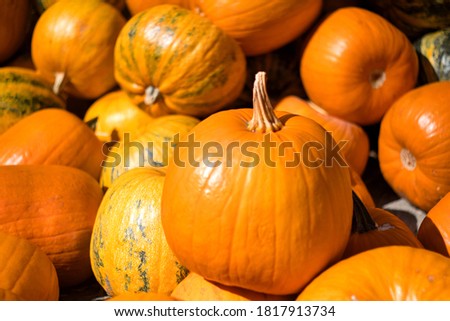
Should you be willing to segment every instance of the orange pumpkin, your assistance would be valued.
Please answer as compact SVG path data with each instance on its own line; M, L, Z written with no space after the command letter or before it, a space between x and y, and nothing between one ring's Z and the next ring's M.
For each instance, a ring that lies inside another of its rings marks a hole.
M350 122L340 119L329 114L321 108L312 102L304 100L295 96L287 96L276 105L274 109L304 116L313 120L324 127L326 130L331 132L334 139L337 143L342 146L342 155L348 163L348 165L360 175L363 173L369 157L369 138L365 131L359 126Z
M84 116L84 121L87 122L95 120L95 134L102 142L117 141L123 139L125 133L137 132L142 130L154 119L134 104L133 103L128 95L123 90L119 90L104 95L93 103L87 110Z
M68 0L57 2L50 7L40 16L33 31L31 48L32 58L38 72L44 76L53 86L55 93L65 92L75 97L85 99L95 99L113 88L116 84L114 77L114 47L117 36L125 23L125 19L115 7L101 1L89 1Z
M10 128L0 136L0 165L50 164L59 165L63 165L80 168L88 173L98 180L101 170L101 164L104 157L102 150L102 144L97 138L92 130L78 118L70 112L60 109L50 108L38 111L24 118Z
M354 197L354 204L352 234L342 258L346 258L365 251L379 247L394 245L404 245L420 248L424 248L415 235L403 221L395 215L377 207L368 208L364 205L357 195L353 193Z
M159 5L146 10L132 17L120 32L115 49L115 76L121 87L133 97L134 102L151 114L156 116L172 113L176 113L194 116L206 116L220 109L238 97L244 85L246 74L246 66L243 52L236 42L208 20L187 9L174 5Z
M7 300L31 300L35 301L48 300L58 300L59 296L59 286L56 271L54 266L47 255L30 242L24 239L0 231L0 269L0 301Z
M353 192L355 192L358 197L363 203L366 207L373 208L375 207L375 203L374 200L365 183L361 177L358 173L350 168L350 175Z
M0 64L13 56L25 40L29 26L29 21L31 17L31 8L29 0L5 0L0 2Z
M2 184L0 188L0 230L28 240L46 253L55 266L61 287L76 285L86 280L92 276L89 259L89 244L95 217L103 195L97 181L85 172L75 168L55 165L17 165L15 166L0 166L0 180Z
M193 0L192 7L201 14L206 16L216 25L237 41L242 47L246 55L257 55L270 52L286 44L301 35L315 20L320 14L322 7L322 0L274 0L270 1L260 0L253 1L213 0Z
M296 300L301 301L356 301L417 300L421 301L442 300L446 301L450 300L450 289L449 282L450 260L443 256L428 250L406 246L388 246L366 251L339 262L314 279L300 294Z
M290 299L290 296L283 296L269 295L239 288L227 286L206 280L200 275L191 272L187 277L180 282L170 295L178 300L187 301L281 301Z
M333 162L325 166L325 130L315 122L305 117L273 111L265 86L265 72L257 73L255 84L254 108L221 111L209 117L192 129L186 142L191 148L178 145L176 158L169 162L162 200L162 221L167 241L180 262L190 270L211 281L264 293L281 295L294 293L300 289L325 267L340 258L350 235L352 210L351 187L348 169Z
M450 193L447 193L428 213L420 225L417 236L426 249L432 250L448 257L450 257Z
M35 6L39 13L41 13L60 0L33 0ZM124 8L125 4L125 0L101 0L115 6L117 9L121 10ZM96 0L83 0L86 1L98 1Z
M301 61L300 71L303 84L307 94L312 101L331 114L362 125L376 124L395 100L415 86L418 74L418 58L413 46L404 34L380 16L364 9L353 7L347 7L335 11L323 20L314 32L306 45Z
M425 211L429 211L434 205L450 191L450 91L450 81L441 81L419 87L409 92L396 101L382 120L378 142L379 148L378 152L380 168L384 178L397 194L408 199L411 203Z

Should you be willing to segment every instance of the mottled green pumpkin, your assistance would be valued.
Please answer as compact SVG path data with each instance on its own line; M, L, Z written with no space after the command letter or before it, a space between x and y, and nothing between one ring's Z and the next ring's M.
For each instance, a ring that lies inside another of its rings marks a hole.
M159 293L168 295L189 272L180 264L167 244L161 222L160 211L162 189L165 177L162 172L149 168L136 168L120 176L108 190L99 208L93 230L90 252L92 270L97 280L110 296L115 296L126 293L145 292Z
M435 73L437 77L437 79L441 81L446 80L450 80L450 28L435 32L429 33L425 35L416 41L414 45L417 51L427 59Z
M207 116L219 110L236 99L242 91L246 77L246 64L244 54L236 42L210 21L190 10L174 5L158 5L138 13L129 20L120 33L115 46L115 77L120 86L131 95L136 103L155 116L172 113L176 113L194 116Z
M66 104L64 99L53 93L51 84L32 70L20 67L2 67L0 70L0 133L2 133L21 119L26 116L36 111L46 107L65 108Z

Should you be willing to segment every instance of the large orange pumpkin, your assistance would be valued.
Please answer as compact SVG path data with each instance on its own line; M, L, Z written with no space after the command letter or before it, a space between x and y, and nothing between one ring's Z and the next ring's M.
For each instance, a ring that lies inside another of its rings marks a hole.
M33 31L31 48L32 58L38 72L44 76L53 86L55 93L65 92L78 98L89 99L95 99L114 87L116 83L114 77L114 45L119 32L125 23L125 19L116 8L100 0L92 1L64 0L66 1L59 1L51 6L40 16Z
M150 168L136 168L120 176L111 186L106 193L98 210L93 230L90 249L91 265L96 279L109 295L114 296L126 293L143 292L151 292L169 295L181 280L189 273L178 261L167 244L161 222L160 208L162 190L165 178L162 172Z
M325 165L325 130L315 122L307 118L280 112L274 112L268 98L265 85L265 72L257 73L255 85L255 103L253 108L230 110L219 112L202 121L189 133L187 141L178 144L177 156L168 166L162 201L162 221L168 243L182 264L192 271L211 281L269 294L290 294L298 291L326 266L340 258L350 235L352 211L351 187L348 169L334 162Z
M307 117L315 121L321 125L328 131L330 131L337 145L342 146L341 154L348 163L348 165L360 175L362 174L366 166L369 156L369 138L365 131L359 126L355 124L330 115L320 107L309 101L309 102L295 96L287 96L276 105L275 109Z
M195 116L206 116L220 109L238 97L244 85L246 74L246 66L243 52L236 42L208 20L187 9L174 5L159 5L141 12L130 19L120 33L115 48L115 77L122 88L133 96L135 102L153 115L177 113Z
M24 239L0 231L0 301L7 300L31 300L35 301L46 300L58 300L59 296L59 288L58 279L54 265L47 256L47 255L30 242Z
M426 248L437 252L450 258L450 193L447 193L428 213L420 225L417 236L424 246Z
M89 259L89 244L95 217L103 195L97 181L85 172L75 168L55 165L18 165L14 166L0 166L0 230L27 239L47 254L55 266L61 287L76 285L86 280L92 276Z
M140 12L152 7L163 4L172 4L180 6L186 8L190 8L190 1L192 0L125 0L126 5L132 16Z
M17 51L24 41L30 24L29 21L31 17L31 8L29 0L2 0L0 4L0 64L9 58Z
M102 144L97 138L92 130L78 118L70 112L60 109L49 108L42 110L36 112L23 119L10 128L0 136L0 165L54 164L55 165L63 165L80 168L88 173L97 179L100 177L101 168L101 164L104 157L102 150Z
M450 81L441 81L419 87L409 92L396 101L382 120L379 137L379 159L381 171L385 179L397 194L406 198L415 205L425 211L429 210L450 191Z
M430 301L435 300L450 301L450 287L449 283L450 259L429 250L407 246L386 246L366 251L339 262L328 269L316 278L300 293L297 300L302 301L310 300L317 301L379 301L394 300L398 301L409 300Z
M275 0L269 1L263 0L245 1L223 0L194 0L192 6L197 11L209 18L212 22L238 41L247 55L257 55L267 53L276 49L295 39L308 29L319 15L322 8L322 0Z
M306 45L301 61L300 71L303 84L307 94L311 100L331 114L364 125L373 124L379 121L387 110L395 100L415 86L418 74L418 60L416 52L406 36L382 17L364 9L353 7L338 9L328 16L316 29Z

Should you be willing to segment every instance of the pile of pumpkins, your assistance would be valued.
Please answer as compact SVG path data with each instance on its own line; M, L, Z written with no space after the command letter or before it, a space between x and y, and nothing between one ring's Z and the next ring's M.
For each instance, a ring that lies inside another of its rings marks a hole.
M0 2L0 238L0 300L60 300L60 294L95 279L110 300L450 300L450 1L361 1L275 0L271 1L159 0L9 0ZM378 163L384 179L397 194L427 214L417 231L409 228L398 216L378 207L361 176L369 177L367 164L371 150ZM378 127L375 137L369 136L367 127Z

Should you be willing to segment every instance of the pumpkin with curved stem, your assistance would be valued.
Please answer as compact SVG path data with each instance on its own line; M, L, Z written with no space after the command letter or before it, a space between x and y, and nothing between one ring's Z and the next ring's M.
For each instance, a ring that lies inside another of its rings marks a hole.
M285 296L269 295L235 287L231 287L208 281L198 274L190 272L187 277L180 282L170 295L178 300L187 301L282 301L291 299L291 296Z
M42 77L37 74L33 71L22 67L2 67L0 70L0 134L15 124L23 118L38 110L49 107L66 109L66 104L65 99L53 93L51 85Z
M364 9L352 7L337 10L324 19L307 43L301 61L300 72L305 91L311 100L332 115L363 125L376 124L395 100L415 86L418 75L418 60L417 55L412 45L406 36L381 16Z
M448 273L450 269L450 260L434 252L425 249L406 246L386 246L363 252L341 261L330 267L311 282L300 294L297 298L298 301L390 301L417 300L421 301L444 300L450 300L450 291Z
M216 25L236 40L242 47L246 55L257 55L270 52L284 45L298 37L310 27L321 12L322 6L322 0L277 0L267 1L263 0L249 1L217 0L194 0L190 6L208 18Z
M101 164L104 158L102 150L102 144L97 138L94 133L89 127L73 114L65 110L49 108L35 112L21 120L5 132L0 137L0 165L20 165L37 164L64 165L79 168L93 176L96 179L100 178Z
M0 269L0 301L7 300L30 300L34 301L49 300L58 300L59 296L59 288L58 279L54 265L47 256L47 255L30 242L24 239L0 231Z
M350 167L360 175L363 173L369 157L369 138L365 131L359 126L350 122L340 119L329 114L321 108L310 101L306 101L296 96L287 96L276 105L275 109L307 117L322 125L326 130L331 132L334 139L337 143L346 142L341 151L342 155L348 163Z
M84 116L84 121L88 122L95 119L95 135L102 141L106 142L113 141L117 141L123 138L125 133L140 131L148 125L153 119L146 113L133 103L128 95L123 91L119 90L106 94L97 100L89 107Z
M419 227L417 236L426 249L432 250L445 256L450 257L450 193L447 193L427 214Z
M97 181L84 171L71 167L55 165L18 165L14 166L0 166L0 180L2 184L0 188L0 230L28 240L46 253L55 266L60 286L65 287L77 285L89 279L92 275L89 258L89 244L95 217L103 195Z
M393 214L377 207L367 208L355 193L353 195L354 202L352 234L342 258L346 258L355 255L361 252L383 246L400 245L410 246L419 248L423 248L423 246L414 234L402 220Z
M161 222L160 209L162 188L164 183L164 173L150 168L136 168L124 174L115 181L106 193L98 211L92 234L90 253L92 269L97 280L109 295L113 296L125 293L142 292L153 292L169 295L179 282L187 275L188 271L179 263L166 242Z
M120 33L115 48L115 76L120 86L131 95L136 103L152 115L158 116L173 113L195 116L206 116L222 108L239 96L245 82L246 72L244 54L236 42L208 20L187 9L174 5L159 5L141 12L130 19Z
M29 18L31 18L31 8L29 0L9 0L5 1L1 1L0 6L0 64L14 55L25 40L29 26Z
M38 72L52 84L55 93L65 92L75 97L85 99L95 99L112 89L116 84L114 77L114 47L116 39L126 21L120 12L114 7L102 1L88 1L66 0L55 3L40 16L33 31L31 48L32 58Z
M333 162L325 166L326 157L324 149L326 132L319 124L305 117L273 111L265 88L265 72L256 74L254 108L241 109L218 112L198 124L188 135L194 139L177 145L178 158L173 158L167 169L162 201L162 222L168 243L182 264L192 271L211 281L264 293L281 295L294 293L300 289L325 267L340 258L350 235L352 209L350 177L347 168ZM172 196L177 194L177 202L173 201Z
M101 171L100 183L103 188L108 188L121 175L131 169L139 167L152 167L164 171L170 159L173 157L175 140L181 141L186 134L195 126L199 123L199 120L193 117L182 115L168 115L156 118L144 128L129 133L125 133L126 136L120 137L119 142L110 147Z
M378 153L381 172L388 183L397 194L408 199L411 203L425 211L429 210L450 191L450 130L449 126L450 120L450 81L441 81L422 86L412 90L397 100L386 114L381 123L378 145L379 147Z

